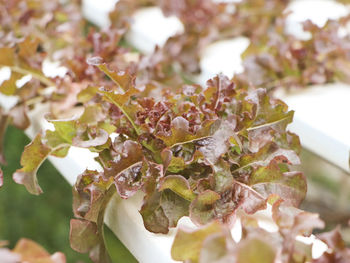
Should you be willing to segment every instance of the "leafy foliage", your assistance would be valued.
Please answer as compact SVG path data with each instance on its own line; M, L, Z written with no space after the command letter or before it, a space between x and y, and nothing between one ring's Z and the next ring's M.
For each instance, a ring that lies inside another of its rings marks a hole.
M221 75L209 81L206 89L196 85L185 85L179 95L166 90L157 103L153 98L138 98L137 93L132 91L134 98L130 99L130 91L138 87L129 83L122 85L115 73L108 71L106 72L124 91L110 91L100 90L100 101L96 100L86 108L80 119L64 121L51 121L55 127L55 131L47 131L45 138L46 145L39 135L26 150L41 161L51 152L57 152L64 147L76 144L77 132L84 134L90 127L81 127L87 111L94 107L101 108L100 103L104 103L106 112L115 107L119 112L110 119L104 114L103 122L115 127L118 135L112 142L108 137L97 144L77 144L99 152L98 160L104 169L103 172L87 171L80 176L74 190L74 205L75 215L83 220L72 220L71 240L73 248L81 252L92 251L91 257L97 262L105 262L102 233L104 209L115 191L123 198L129 198L140 189L145 192L144 203L140 211L147 229L156 233L167 233L170 227L174 227L182 216L189 215L195 224L204 224L215 219L225 222L230 222L238 210L242 209L248 213L253 213L266 207L266 200L272 194L278 194L292 205L298 205L305 195L306 191L305 179L298 173L288 171L290 165L299 164L299 159L294 149L298 149L298 141L292 133L286 133L286 127L292 118L292 112L288 112L285 104L280 101L269 98L264 90L247 90L236 88L233 82ZM158 104L165 108L166 115L152 115L151 110ZM97 237L82 249L79 242L90 240L85 234L97 233ZM32 183L35 178L34 173L22 175ZM21 172L27 171L25 167L14 175L15 180ZM46 155L34 154L40 148ZM21 182L31 189L31 185L23 179ZM32 161L32 165L36 170L39 163ZM90 141L97 141L91 135ZM22 165L26 158L23 154ZM82 237L77 241L77 236Z
M66 263L66 258L61 252L57 252L51 255L43 248L39 245L32 241L28 239L22 238L24 239L19 240L14 249L10 250L2 247L7 243L5 242L0 242L0 256L2 261L7 263L28 262L37 263L41 262L54 263Z
M244 35L257 42L265 38L265 34L276 21L276 18L283 12L290 0L269 0L265 1L257 0L229 1L216 2L209 0L200 0L196 1L184 0L174 2L161 0L148 0L138 1L122 0L117 3L115 9L111 15L112 22L117 25L130 23L130 17L139 7L159 6L165 15L176 15L184 25L184 32L171 37L160 50L156 50L152 61L158 61L157 69L163 69L162 72L169 68L174 62L182 67L184 72L188 74L196 73L200 72L199 63L200 55L205 46L218 40Z
M229 230L228 226L215 221L195 231L179 230L175 238L172 248L172 255L175 260L190 262L293 262L297 263L302 262L313 262L317 263L322 262L346 262L349 258L349 250L345 245L339 232L339 228L328 233L321 234L319 238L326 243L329 249L324 252L321 257L314 259L311 256L311 246L301 242L297 237L304 236L310 236L314 228L324 228L324 223L319 219L317 214L309 213L287 205L280 199L276 200L275 197L270 199L273 204L273 219L278 228L278 232L268 232L260 227L255 220L245 214L240 216L243 222L242 237L238 243L234 241Z
M324 31L309 22L305 26L312 34L312 39L307 41L297 40L282 33L283 11L289 1L280 0L258 1L245 0L238 3L218 3L208 0L170 2L150 0L140 1L120 0L110 15L112 23L108 29L100 30L87 25L79 11L79 0L64 4L57 0L39 6L40 1L17 1L2 3L0 21L5 33L0 36L0 66L7 66L11 72L10 79L1 83L0 92L5 95L16 95L19 102L7 112L0 111L0 139L9 123L23 129L29 126L28 112L36 106L37 102L50 104L50 112L45 118L54 128L38 134L24 150L21 160L22 168L14 172L13 179L33 194L42 193L36 174L41 164L48 156L65 157L72 146L86 148L98 154L96 160L101 166L101 171L87 170L79 176L73 190L73 207L75 218L71 220L70 240L72 248L81 253L88 253L94 262L112 262L105 247L103 226L105 210L114 195L127 199L142 190L144 197L140 212L146 229L154 233L167 234L183 216L187 216L200 228L192 233L179 230L171 252L174 259L189 262L263 262L304 262L311 259L308 247L302 246L295 237L302 235L308 236L314 228L323 228L323 223L317 215L302 211L297 208L305 197L307 188L305 177L293 167L299 164L300 143L297 135L288 132L287 127L292 121L294 115L283 102L270 96L267 90L279 86L305 85L347 79L347 37L341 37L334 33L340 28L338 22L329 22ZM176 15L184 25L184 32L169 39L162 48L157 47L151 55L140 54L123 45L124 37L130 26L130 17L138 7L158 5L166 15ZM199 72L199 57L203 47L214 41L238 35L248 36L252 43L245 61L245 72L231 80L221 74L210 79L204 87L189 83L183 78ZM271 205L278 232L271 233L259 228L252 214ZM320 237L334 250L322 256L320 260L345 257L349 252L339 240L337 232ZM67 68L65 76L47 77L43 71L43 63L52 57ZM239 216L244 224L242 241L235 243L228 231ZM33 78L20 88L15 83L28 73ZM0 146L0 162L5 162L2 153Z
M236 78L243 83L266 87L267 89L284 88L301 88L315 84L322 84L339 81L349 83L349 43L350 39L348 33L340 33L345 30L350 17L348 16L337 20L330 20L322 27L317 26L310 21L304 22L303 27L306 32L310 34L310 38L306 39L300 39L295 36L284 34L285 20L280 19L279 24L275 26L268 35L263 45L252 43L244 55L245 59L244 62L245 72Z

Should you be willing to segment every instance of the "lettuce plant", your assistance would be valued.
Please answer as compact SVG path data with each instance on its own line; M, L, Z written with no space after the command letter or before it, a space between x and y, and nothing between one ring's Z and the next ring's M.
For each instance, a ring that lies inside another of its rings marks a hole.
M2 34L0 38L0 66L6 66L11 72L11 77L0 85L0 92L5 95L18 97L17 103L7 111L1 111L0 139L4 134L8 124L24 129L30 125L28 113L41 104L49 104L50 112L44 117L54 128L40 132L24 150L21 159L22 168L14 172L13 179L18 183L24 185L29 192L37 195L42 193L36 173L47 156L65 157L72 146L85 148L99 155L95 158L102 170L87 170L78 177L73 189L73 209L75 218L71 220L70 240L72 248L81 253L88 253L94 262L111 262L104 243L103 226L106 208L116 195L125 200L140 192L144 195L140 212L146 229L154 233L167 234L171 228L176 227L180 218L187 216L200 228L194 232L178 231L172 252L173 259L188 262L260 262L262 256L265 262L307 262L311 260L310 248L297 240L300 235L310 235L314 228L323 228L323 223L317 215L297 209L306 194L307 187L304 175L296 170L299 160L300 145L298 136L288 131L287 126L292 122L293 114L283 102L270 96L265 84L247 85L260 79L247 74L232 80L220 74L209 80L205 86L194 84L186 78L199 70L198 59L202 46L213 41L242 34L248 36L255 45L262 45L264 50L270 50L265 32L278 29L283 10L289 1L243 1L237 4L216 4L211 1L181 1L175 5L166 1L119 1L110 16L112 24L107 30L96 29L81 18L78 0L67 3L56 1L39 5L40 1L16 0L0 4ZM152 55L141 54L126 45L124 37L130 26L130 16L139 6L159 5L165 13L177 15L184 24L184 33L170 38L163 48L157 47ZM317 262L329 262L333 259L346 259L348 252L341 240L338 231L319 236L331 248ZM272 206L274 220L278 231L270 234L261 228L252 214ZM42 66L49 59L58 61L68 70L64 76L46 76ZM235 243L228 231L238 218L242 221L243 233L241 241ZM28 73L32 78L20 88L15 83ZM309 27L322 39L322 32L314 26ZM307 65L311 65L315 58L311 53ZM320 44L310 41L309 46ZM343 45L338 37L336 43ZM1 153L1 162L6 161ZM335 245L331 239L338 239Z
M317 26L310 21L306 21L303 25L306 32L310 33L311 37L308 39L302 40L290 35L285 34L283 29L285 20L281 19L280 23L269 34L264 45L257 45L252 43L244 55L244 73L237 76L237 79L246 84L252 84L258 87L264 87L268 89L276 89L284 87L288 89L293 88L299 89L312 85L339 82L349 83L350 79L349 70L349 48L350 38L348 33L346 33L346 26L349 21L349 16L336 20L330 20L322 27Z

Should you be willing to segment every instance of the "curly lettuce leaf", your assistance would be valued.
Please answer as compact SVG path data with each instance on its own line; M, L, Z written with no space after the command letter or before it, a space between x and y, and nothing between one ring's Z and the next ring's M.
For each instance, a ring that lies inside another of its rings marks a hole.
M21 157L21 162L22 168L18 170L13 174L13 178L15 182L19 184L23 184L30 193L37 195L41 194L43 192L38 183L37 176L36 174L40 166L50 153L52 151L49 147L42 143L42 135L38 134L35 138L30 144L26 146L23 153Z

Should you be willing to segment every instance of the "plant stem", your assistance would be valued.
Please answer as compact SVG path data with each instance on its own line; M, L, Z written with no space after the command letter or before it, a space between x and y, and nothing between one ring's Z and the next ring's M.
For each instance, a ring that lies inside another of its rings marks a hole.
M213 136L211 135L207 136L205 136L196 138L181 142L175 143L169 146L169 148L172 148L178 145L181 145L189 143L194 142L205 139L210 138Z
M250 131L255 130L261 128L270 126L284 121L292 117L288 116L287 116L283 118L275 121L271 122L256 126L248 128L245 130Z

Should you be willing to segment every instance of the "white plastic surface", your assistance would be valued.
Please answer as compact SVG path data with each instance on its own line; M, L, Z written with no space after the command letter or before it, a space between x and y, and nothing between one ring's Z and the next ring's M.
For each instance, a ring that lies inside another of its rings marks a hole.
M244 37L240 37L233 39L225 40L212 44L205 48L201 56L200 66L202 71L201 75L195 80L201 84L205 84L208 79L213 76L213 69L219 69L219 73L220 72L228 76L232 76L235 74L242 73L244 69L242 64L242 60L241 55L246 49L249 46L250 40Z
M102 28L106 28L110 25L109 16L108 17L109 12L113 10L115 5L118 1L119 0L83 0L82 12L83 12L84 17L90 21L91 22Z
M319 86L309 87L303 91L281 96L291 109L295 110L294 122L289 126L291 130L300 136L302 145L334 164L349 172L350 146L350 85L341 83L335 83Z
M142 196L140 193L130 199L125 200L115 197L108 209L106 218L106 222L117 236L131 252L139 262L151 263L156 262L176 262L171 259L171 248L177 229L171 229L168 235L154 234L146 230L143 224L142 218L138 211L140 209L142 202ZM195 228L188 218L181 218L178 225L184 227L191 229Z
M141 51L148 54L153 52L156 45L160 46L164 45L167 39L172 36L178 33L182 33L184 29L182 24L177 18L173 16L165 17L160 9L156 7L149 7L135 12L134 17L134 22L129 33L127 34L126 39L135 47Z

